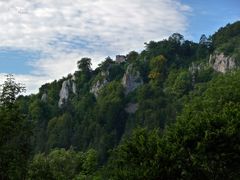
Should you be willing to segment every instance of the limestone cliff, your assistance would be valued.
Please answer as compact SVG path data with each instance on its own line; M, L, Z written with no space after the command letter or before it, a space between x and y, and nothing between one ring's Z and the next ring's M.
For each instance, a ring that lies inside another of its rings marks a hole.
M64 103L68 101L69 96L71 92L75 94L77 93L76 85L75 80L75 76L71 77L73 78L63 81L61 90L60 91L59 96L60 98L58 104L59 108L61 108L64 104Z
M229 70L235 69L236 67L236 61L233 57L229 56L225 56L224 53L214 53L214 54L210 56L209 63L215 71L222 72L220 73L225 73Z
M109 74L108 70L107 72L101 72L100 76L99 74L99 79L95 82L90 90L90 92L94 94L96 98L97 96L98 98L99 92L104 86L108 84L108 82L107 78Z
M140 75L140 72L136 70L136 69L131 63L127 68L127 69L124 75L122 80L122 84L125 89L125 93L126 95L133 91L138 87L143 84L143 81Z
M42 102L46 103L48 98L48 96L46 92L42 95L41 100Z

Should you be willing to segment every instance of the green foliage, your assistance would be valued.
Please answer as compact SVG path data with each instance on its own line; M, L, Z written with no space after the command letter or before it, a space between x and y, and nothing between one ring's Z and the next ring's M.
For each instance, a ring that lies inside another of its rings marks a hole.
M215 49L220 52L223 52L225 55L230 56L237 57L237 61L239 59L240 55L240 50L239 52L240 46L240 21L238 21L232 24L228 24L226 27L222 28L219 29L218 32L213 35L213 41L214 49Z
M99 67L98 68L102 71L107 71L110 67L113 63L114 64L113 60L109 57L108 57L104 60L106 61L104 61L98 65Z
M160 55L158 56L157 56L152 59L151 59L150 63L149 67L150 65L150 70L151 70L148 76L149 78L153 80L157 80L158 81L163 79L165 75L166 71L166 61L167 61L165 57L161 55Z
M215 50L237 59L240 55L239 46L239 21L221 29L212 36L213 46L209 42L205 44L206 36L202 36L200 44L185 40L181 34L175 33L167 39L157 42L151 41L145 44L146 48L140 53L133 51L126 55L126 62L119 64L108 57L95 70L91 70L91 58L82 58L78 63L78 70L72 75L42 86L36 95L16 97L25 89L19 84L15 83L11 75L2 86L0 96L0 179L102 179L240 179L239 135L240 101L240 72L237 68L233 71L225 74L216 73L208 63L209 55ZM133 65L132 75L140 75L144 83L133 92L126 95L121 81L128 66ZM69 87L69 96L62 108L58 108L59 92L65 80L69 80L71 85L76 84L76 93ZM97 97L89 91L96 82L100 82L100 89ZM138 108L132 112L126 111L131 104ZM108 82L101 86L103 80ZM30 146L35 147L31 152Z
M182 43L180 42L184 41L184 36L178 33L174 33L169 37L169 41L177 42L178 43Z
M190 101L186 105L177 120L176 123L167 128L162 137L155 131L148 132L142 129L138 130L130 137L124 140L113 152L106 169L102 171L102 175L112 179L200 179L239 179L240 158L239 154L240 150L240 130L240 114L239 110L240 106L239 102L240 98L240 71L233 74L230 73L224 76L220 76L209 82L208 87L203 93L201 97L197 96L192 96Z
M30 165L28 172L28 179L34 179L38 180L47 179L58 180L81 179L80 177L86 177L91 176L93 172L95 172L97 165L97 155L95 150L91 149L87 152L86 153L78 152L77 152L72 149L67 150L61 149L56 149L52 151L51 151L48 155L40 154L35 155Z
M177 71L171 71L168 76L168 79L166 81L166 89L167 93L169 93L173 96L178 97L176 98L182 97L182 96L187 94L192 88L192 78L189 71L184 70L181 70Z
M28 170L28 178L26 179L32 180L30 179L40 180L45 179L54 180L53 175L50 169L50 165L48 161L50 161L43 155L45 154L36 154L30 164Z
M94 113L96 118L97 123L102 127L102 131L104 132L102 136L95 138L99 138L99 141L101 144L100 148L102 161L106 160L106 150L111 148L118 143L123 133L125 125L125 118L124 103L123 99L124 95L122 86L119 82L113 81L103 88L97 100L97 102Z
M47 150L58 147L59 148L65 148L63 147L69 148L71 144L71 137L73 130L73 123L70 115L66 113L60 117L51 119L48 123L47 132L48 139L47 144Z
M91 59L89 58L83 58L77 62L78 68L80 71L85 72L89 72L91 69Z
M158 131L147 132L147 129L136 129L130 138L126 138L123 144L119 145L113 152L113 154L105 170L106 179L152 179L157 178L157 173L159 165L156 162L158 161L158 157L156 156L158 149L159 138Z
M208 85L209 88L204 92L201 98L197 96L192 99L190 103L186 105L182 114L173 127L169 129L165 136L165 143L170 145L171 147L175 146L173 150L178 149L177 153L173 152L176 159L178 159L178 163L174 168L173 172L180 172L179 176L186 179L238 179L240 175L238 171L240 165L238 162L240 157L237 152L239 151L239 112L239 81L240 74L239 73L233 74L229 74L225 76L221 76L217 78Z
M119 80L123 77L124 71L124 67L122 65L114 64L109 68L109 75L108 77L109 81Z
M13 76L9 75L4 83L0 92L1 96L0 103L0 179L24 179L26 174L27 160L28 162L29 155L31 148L30 143L31 127L31 123L27 121L25 115L21 114L17 105L15 102L17 95L22 92L25 88L19 84L15 83Z
M147 127L150 129L152 129L156 127L164 128L166 118L165 114L166 102L167 101L166 97L165 97L161 87L152 85L146 85L139 89L137 93L137 100L139 103L139 108L137 112L136 113L136 119L135 124L136 122L135 128L138 124L139 125L143 127Z
M238 171L240 165L238 162L240 157L237 152L239 151L239 112L236 110L239 108L239 104L228 103L221 107L221 111L212 111L209 107L205 106L202 111L193 114L193 111L186 110L177 122L175 126L166 134L166 143L168 143L175 146L171 155L177 160L178 159L176 166L170 166L173 168L173 172L179 172L179 176L185 179L237 179L240 175ZM178 151L174 151L178 149Z
M12 108L16 99L17 95L23 92L25 92L25 87L23 85L19 84L16 83L14 78L13 75L9 74L10 75L6 75L6 81L0 87L1 87L0 96L0 105L6 108Z
M127 58L127 62L131 63L135 63L137 60L139 56L139 55L136 51L132 51L128 53Z
M106 128L110 130L114 127L111 126L114 125L116 125L118 117L122 115L121 114L123 107L123 95L124 97L123 89L122 85L120 83L116 82L113 81L102 90L98 99L97 100L97 115L99 122L103 124L108 123L109 123L113 124ZM116 122L111 122L111 121L115 121Z
M234 40L232 39L240 35L240 21L238 21L232 24L228 24L224 27L220 28L212 37L213 39L213 43L215 47L218 47L223 44L229 41Z

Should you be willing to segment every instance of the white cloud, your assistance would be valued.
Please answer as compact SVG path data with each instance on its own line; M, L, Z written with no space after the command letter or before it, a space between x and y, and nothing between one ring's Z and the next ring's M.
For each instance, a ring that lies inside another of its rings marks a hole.
M0 47L7 47L31 50L36 51L41 51L45 56L32 64L34 71L27 77L35 82L42 75L46 80L59 78L75 69L77 60L84 56L93 57L93 63L95 67L105 56L122 53L126 53L132 50L139 50L143 48L143 43L152 40L159 40L167 37L174 32L185 33L187 26L187 15L192 9L178 0L87 0L23 0L9 0L0 2L0 22L2 25L0 28ZM35 85L40 86L39 85L42 81Z
M23 84L26 88L27 92L25 93L29 94L34 93L37 91L36 88L39 88L39 85L47 83L52 81L52 79L46 76L26 75L17 74L13 74L15 78L15 82ZM0 73L0 84L3 84L6 79L6 74L2 73Z

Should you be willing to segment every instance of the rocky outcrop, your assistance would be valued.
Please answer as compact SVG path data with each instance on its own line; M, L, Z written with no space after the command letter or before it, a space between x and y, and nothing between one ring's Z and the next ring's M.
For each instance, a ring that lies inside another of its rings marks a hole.
M210 47L212 43L212 40L208 38L207 38L205 34L201 35L201 37L199 43L200 45L204 45L208 47Z
M99 92L107 83L108 85L108 81L105 79L102 81L98 80L92 87L90 91L90 92L94 94L96 98L99 94Z
M73 75L71 79L72 85L72 92L75 94L77 94L77 89L75 81L76 79L75 75Z
M73 78L63 81L61 90L60 91L59 96L60 98L58 104L59 108L61 108L64 104L64 103L68 101L69 96L71 92L75 94L77 93L75 80L75 76L71 77Z
M196 81L196 77L198 73L202 70L206 69L206 66L203 64L197 64L193 62L192 61L192 65L189 67L189 71L191 75L192 83L192 85L193 87Z
M45 103L46 103L48 98L47 93L44 93L41 98L41 101Z
M101 72L100 77L93 85L90 91L92 93L96 96L94 97L98 97L100 91L104 86L108 84L108 82L107 78L109 74L108 70L107 72Z
M225 54L223 53L216 53L212 55L211 55L209 60L209 64L211 65L214 70L222 73L226 73L229 70L235 69L236 67L236 60L232 57L223 55Z
M130 64L127 68L127 69L124 75L122 80L122 84L125 89L125 93L126 95L133 91L138 87L143 84L143 81L140 75L140 72L136 70L132 64Z
M138 109L138 103L128 103L126 107L125 106L125 111L130 114L134 114Z
M67 102L69 95L69 89L71 86L70 80L66 80L62 83L62 87L59 94L60 98L59 101L58 106L61 108L65 102Z

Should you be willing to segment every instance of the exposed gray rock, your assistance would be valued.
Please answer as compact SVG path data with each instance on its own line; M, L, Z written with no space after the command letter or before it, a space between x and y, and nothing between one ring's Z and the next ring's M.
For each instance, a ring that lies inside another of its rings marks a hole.
M210 55L209 63L213 68L214 70L222 73L226 73L228 70L232 70L232 69L236 68L236 60L232 57L223 55L225 54L223 53L215 53L212 55Z
M138 87L143 84L143 81L140 75L140 72L136 70L132 64L130 64L127 68L127 69L124 75L122 80L122 84L125 89L125 93L126 95L131 92L135 90Z
M44 93L41 98L41 101L45 103L47 102L47 97L48 99L47 93Z
M109 75L109 71L102 71L101 74L102 77L107 78Z
M205 34L202 34L199 41L199 44L204 44L208 42L208 39Z
M77 89L75 81L76 81L76 77L74 74L71 79L72 87L72 92L75 94L77 94Z
M103 79L103 81L98 80L92 87L90 91L92 93L96 96L94 97L98 97L100 89L101 90L107 83L108 85L108 81L105 79Z
M75 74L74 74L71 79L73 82L74 80L75 82L76 78Z
M212 40L208 38L207 38L205 34L204 34L202 35L201 36L201 37L199 41L199 44L204 45L208 47L210 47L212 43Z
M73 80L72 83L72 92L75 94L77 94L77 89L76 84Z
M60 98L58 104L59 108L60 108L65 104L63 103L67 102L70 94L71 93L77 94L77 89L75 81L76 80L76 76L74 74L71 78L64 81L63 81L61 90L60 91L59 96Z
M62 83L62 87L59 94L60 98L59 101L58 106L61 108L65 102L67 102L69 95L69 90L71 87L71 82L70 80L66 80Z
M128 103L126 107L125 106L125 111L130 114L134 114L138 109L138 103Z
M99 92L103 87L109 83L107 79L108 75L109 75L109 71L103 71L100 73L100 77L101 76L99 80L96 81L96 83L94 83L90 91L92 93L96 96L94 97L98 97L99 93Z
M206 68L203 64L197 64L193 62L192 61L192 65L189 67L189 71L191 75L192 81L192 86L194 86L196 79L196 77L199 72L200 71Z

